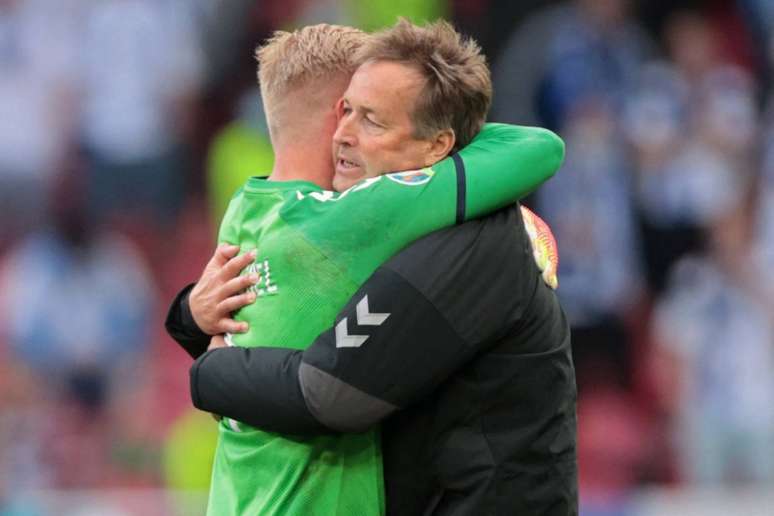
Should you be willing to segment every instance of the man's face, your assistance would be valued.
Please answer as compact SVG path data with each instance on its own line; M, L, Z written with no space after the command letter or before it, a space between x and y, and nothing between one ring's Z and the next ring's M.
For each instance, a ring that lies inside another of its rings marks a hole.
M389 172L417 169L432 164L427 162L432 143L431 139L422 139L414 137L414 127L411 117L418 97L424 85L424 80L418 71L406 65L388 61L378 61L364 64L355 72L347 89L337 107L339 119L338 127L333 137L333 154L335 171L333 183L334 190L343 191L363 179L377 176Z

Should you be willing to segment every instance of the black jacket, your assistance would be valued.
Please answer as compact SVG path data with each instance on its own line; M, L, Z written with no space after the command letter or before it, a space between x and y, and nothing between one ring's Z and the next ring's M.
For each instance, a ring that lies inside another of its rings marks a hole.
M381 421L388 515L577 515L576 394L568 325L553 291L542 282L517 206L490 216L431 234L402 251L374 273L322 335L305 352L281 348L229 348L203 353L209 339L196 328L187 307L187 288L174 301L167 320L167 330L196 360L191 370L191 394L196 407L271 431L293 434L359 431ZM368 314L390 314L385 317L368 318ZM359 346L348 347L354 335Z

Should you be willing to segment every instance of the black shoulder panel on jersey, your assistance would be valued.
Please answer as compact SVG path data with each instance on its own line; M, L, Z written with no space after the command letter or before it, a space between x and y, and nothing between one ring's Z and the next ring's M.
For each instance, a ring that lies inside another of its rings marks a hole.
M309 413L300 390L298 375L301 351L283 348L251 348L231 347L213 350L206 353L195 362L190 371L190 388L194 406L202 410L237 420L266 431L300 435L326 433L331 432Z
M380 268L368 280L339 315L334 327L322 334L304 354L300 380L304 397L313 415L331 428L346 430L367 428L398 408L420 399L443 382L458 365L468 360L474 351L464 343L441 313L407 281L392 270Z
M452 156L456 171L457 185L457 197L456 220L456 224L461 224L465 221L466 207L466 176L464 163L459 153L454 153Z
M496 340L509 332L514 324L518 324L532 299L540 274L532 257L532 249L523 224L519 206L515 204L483 218L468 221L463 224L430 234L407 248L387 262L384 267L393 270L411 284L441 312L465 341L477 343Z

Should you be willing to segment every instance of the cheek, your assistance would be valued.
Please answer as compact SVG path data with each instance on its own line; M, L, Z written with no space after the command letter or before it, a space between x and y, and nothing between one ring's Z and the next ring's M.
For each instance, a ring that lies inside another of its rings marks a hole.
M366 163L367 170L366 175L370 177L384 173L402 170L417 164L417 154L415 142L404 136L393 134L383 134L378 136L373 135L367 138L361 138L360 143L361 153Z
M391 144L389 145L381 145L373 148L370 154L370 163L372 167L378 168L380 173L395 171L400 164L404 156L404 152L400 146Z
M389 157L392 162L397 157L405 156L410 146L409 142L405 138L401 138L393 135L378 137L375 140L374 150L380 155L384 157Z
M424 167L428 150L426 145L421 142L413 141L406 144L403 148L402 157L404 164L404 168L418 169Z

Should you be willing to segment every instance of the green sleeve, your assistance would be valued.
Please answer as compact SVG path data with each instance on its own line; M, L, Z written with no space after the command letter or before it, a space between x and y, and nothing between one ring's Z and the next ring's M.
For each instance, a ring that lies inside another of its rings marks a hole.
M486 125L470 144L461 150L459 154L465 171L465 185L464 192L465 220L478 217L523 198L552 176L562 163L564 156L564 143L557 135L550 131L542 128L491 123Z
M298 229L326 256L331 258L357 282L362 282L372 273L374 268L411 242L435 230L450 226L461 220L479 217L513 203L533 190L553 174L562 162L564 147L560 138L544 129L497 124L487 124L471 144L462 150L457 158L449 157L427 169L387 174L362 181L345 192L316 192L291 198L280 214L287 224ZM465 174L458 173L455 161L462 162Z

